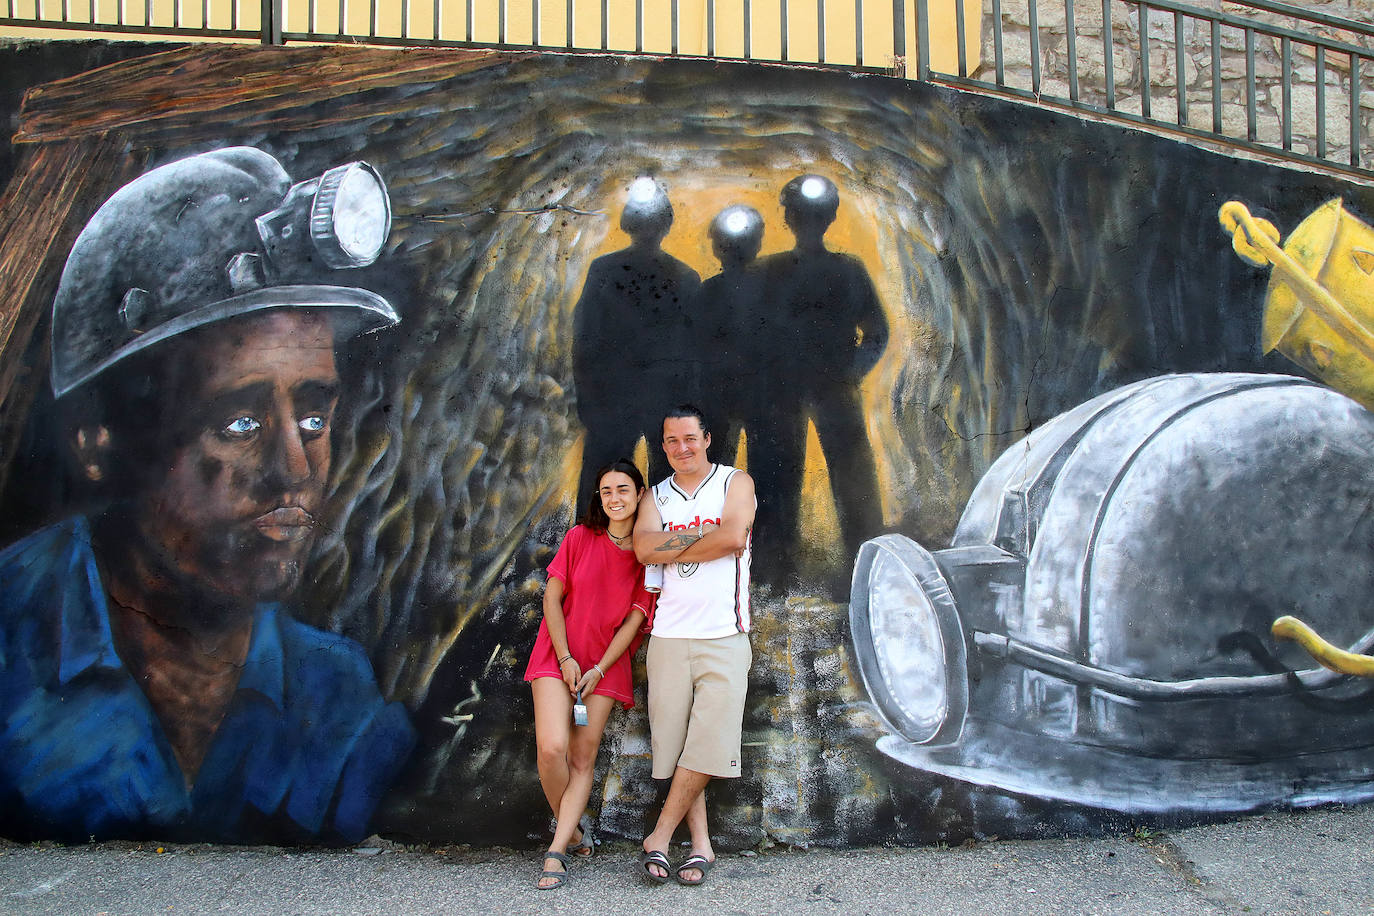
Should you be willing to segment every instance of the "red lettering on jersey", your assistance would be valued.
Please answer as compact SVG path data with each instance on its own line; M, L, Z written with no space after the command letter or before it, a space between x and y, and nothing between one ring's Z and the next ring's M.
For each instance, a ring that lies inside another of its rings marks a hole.
M691 522L684 524L677 525L669 523L665 524L665 530L672 531L681 531L699 527L704 524L712 524L718 527L721 525L721 517L703 519L697 514Z

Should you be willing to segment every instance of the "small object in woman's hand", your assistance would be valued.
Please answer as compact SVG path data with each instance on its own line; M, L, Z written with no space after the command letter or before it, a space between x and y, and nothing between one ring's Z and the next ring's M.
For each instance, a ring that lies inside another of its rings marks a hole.
M579 726L584 726L588 725L588 715L587 706L583 703L582 692L579 690L576 695L576 699L573 708L573 724Z

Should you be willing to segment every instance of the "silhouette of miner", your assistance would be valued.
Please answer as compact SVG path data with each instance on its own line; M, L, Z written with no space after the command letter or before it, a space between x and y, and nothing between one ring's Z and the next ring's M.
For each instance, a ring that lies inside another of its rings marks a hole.
M755 262L763 240L764 222L754 208L735 204L719 212L708 229L714 253L721 264L721 272L702 282L692 312L698 333L692 349L697 358L689 403L714 403L719 425L714 447L717 461L730 466L736 464L739 435L742 428L752 437L761 405L757 399L758 347L749 333L749 323L763 297L765 275Z
M761 342L768 355L760 358L759 395L764 408L758 437L750 430L749 469L763 498L756 523L768 536L760 540L772 552L759 563L761 574L776 582L789 570L786 557L796 549L808 419L814 421L828 469L844 546L851 559L861 543L882 528L875 461L864 423L860 386L887 346L888 324L867 269L855 257L827 250L822 237L835 219L839 201L837 187L825 177L805 174L790 181L780 193L786 224L797 240L794 249L764 259L766 299L760 301L764 308L744 334Z
M599 466L632 453L641 434L647 437L650 479L660 479L670 472L661 448L662 405L683 400L683 379L691 359L687 307L700 285L698 273L660 248L674 215L664 188L651 178L641 176L632 183L620 226L631 238L631 246L593 261L574 312L573 368L580 418L586 430L577 504L588 498L596 483L591 479Z

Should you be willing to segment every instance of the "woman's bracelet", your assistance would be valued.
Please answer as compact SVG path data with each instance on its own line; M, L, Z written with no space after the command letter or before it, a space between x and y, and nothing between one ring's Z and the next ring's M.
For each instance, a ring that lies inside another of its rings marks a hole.
M592 666L599 674L601 679L604 679L605 673L603 669L597 663Z
M571 654L558 659L558 663L560 667L568 661L572 659Z

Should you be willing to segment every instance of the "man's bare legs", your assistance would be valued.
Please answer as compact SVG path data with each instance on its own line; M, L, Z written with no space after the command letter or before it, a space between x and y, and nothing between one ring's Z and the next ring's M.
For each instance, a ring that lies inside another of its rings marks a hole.
M642 841L645 852L656 851L667 853L674 833L681 822L686 818L692 837L693 852L714 858L709 836L704 791L712 776L677 766L654 830ZM655 875L664 870L659 865L649 864ZM692 878L693 868L685 877ZM670 877L665 871L660 877Z
M703 789L687 812L686 819L690 833L692 854L699 855L712 862L716 859L710 839L707 818L705 790ZM681 869L679 875L689 883L700 881L704 876L698 868Z

